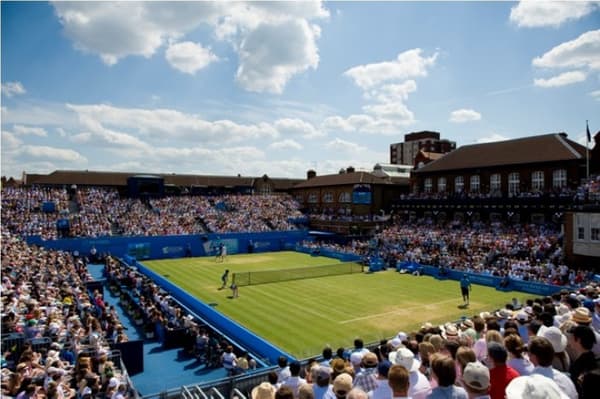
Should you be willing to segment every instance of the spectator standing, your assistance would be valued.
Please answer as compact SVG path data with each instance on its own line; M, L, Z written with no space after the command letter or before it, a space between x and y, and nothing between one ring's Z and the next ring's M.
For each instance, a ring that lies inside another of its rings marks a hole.
M519 373L511 367L506 365L508 354L506 348L501 344L497 342L488 342L488 360L490 363L490 393L491 399L504 399L506 386L509 384L512 379L519 377Z

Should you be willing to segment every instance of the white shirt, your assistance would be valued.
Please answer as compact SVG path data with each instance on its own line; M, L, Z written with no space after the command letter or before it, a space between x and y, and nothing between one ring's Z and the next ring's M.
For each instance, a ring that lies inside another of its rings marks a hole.
M561 390L571 399L577 399L578 395L575 387L571 379L565 374L551 367L546 367L536 366L531 374L539 374L551 379L554 380Z
M409 377L409 388L408 395L414 399L425 399L432 391L430 383L423 373L416 371L414 372L410 372Z
M299 395L299 388L302 384L306 384L306 380L300 377L296 376L291 376L282 382L281 386L286 386L292 389L292 390L296 399Z

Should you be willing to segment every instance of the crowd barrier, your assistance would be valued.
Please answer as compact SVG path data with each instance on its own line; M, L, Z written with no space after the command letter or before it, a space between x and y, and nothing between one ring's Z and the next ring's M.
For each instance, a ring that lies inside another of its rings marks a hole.
M252 348L252 351L257 354L262 358L268 359L271 364L277 364L278 357L283 356L291 360L295 359L291 355L283 351L267 341L251 332L239 324L213 309L212 307L202 302L191 295L187 292L160 275L149 269L141 263L136 261L134 265L137 267L138 271L153 280L158 286L167 291L182 304L197 314L211 325L227 336L232 337L241 345L246 348Z
M136 259L153 259L178 258L187 256L194 257L215 255L217 247L222 243L226 245L228 254L278 251L294 247L297 243L308 238L308 230L297 230L257 233L236 233L218 234L214 233L187 235L157 236L109 236L94 238L69 238L43 241L40 236L29 236L25 238L29 245L42 246L49 249L64 250L78 253L82 256L89 256L93 247L98 254L109 253L118 257L130 256Z
M396 268L398 271L405 270L410 273L417 271L421 274L432 276L437 279L445 279L460 280L465 273L469 278L471 283L481 285L493 287L500 290L515 291L519 291L541 296L546 296L554 294L564 288L571 288L562 286L552 285L536 282L513 279L509 278L504 286L501 285L503 278L490 275L467 272L441 268L427 265L422 265L416 262L405 261L403 262L398 262Z

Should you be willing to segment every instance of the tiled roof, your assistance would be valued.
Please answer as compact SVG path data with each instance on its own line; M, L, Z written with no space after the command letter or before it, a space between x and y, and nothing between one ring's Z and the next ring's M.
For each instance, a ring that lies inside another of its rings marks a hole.
M26 184L46 184L53 185L68 184L102 186L126 186L128 178L134 176L160 177L164 178L164 183L179 186L196 186L219 187L231 186L244 187L249 187L253 186L255 180L263 177L237 176L184 175L182 174L147 174L120 172L84 171L72 171L58 170L47 175L35 174L28 174ZM299 179L269 178L277 189L284 190L303 180Z
M367 172L352 172L348 173L344 173L318 176L304 181L294 186L295 189L300 188L306 188L326 186L361 184L393 184L386 178L381 178Z
M489 167L503 165L527 164L581 159L585 158L585 147L567 138L565 134L547 134L497 142L462 146L455 150L415 171L417 173L437 172L441 171Z

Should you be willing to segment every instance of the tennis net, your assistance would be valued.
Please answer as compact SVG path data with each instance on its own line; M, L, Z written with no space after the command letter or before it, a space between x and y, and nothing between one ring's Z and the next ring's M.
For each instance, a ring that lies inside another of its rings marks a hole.
M345 262L331 265L317 266L296 268L269 270L244 272L237 272L233 274L232 279L237 286L243 286L263 284L293 280L300 279L313 278L329 276L359 273L363 272L363 266L355 262Z

